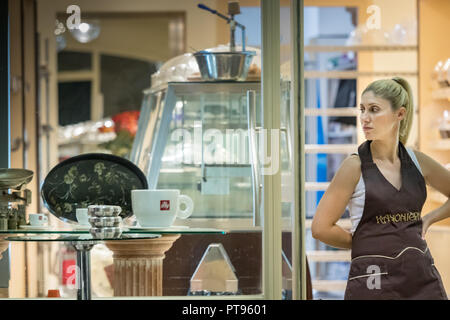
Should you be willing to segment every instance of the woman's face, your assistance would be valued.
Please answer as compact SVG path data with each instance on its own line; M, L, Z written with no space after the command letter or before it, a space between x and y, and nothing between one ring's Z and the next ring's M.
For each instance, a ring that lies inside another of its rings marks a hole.
M403 106L398 110L394 112L389 101L374 95L373 91L368 91L362 95L360 107L360 120L363 131L367 140L375 140L382 139L388 136L395 136L398 131L400 120L403 119L406 110Z

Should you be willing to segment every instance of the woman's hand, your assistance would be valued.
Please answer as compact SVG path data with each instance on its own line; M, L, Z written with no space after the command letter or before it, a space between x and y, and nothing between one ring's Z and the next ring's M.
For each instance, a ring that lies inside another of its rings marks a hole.
M433 159L420 151L414 151L423 173L426 183L438 192L447 197L447 201L440 207L427 214L423 218L422 238L424 238L429 226L444 219L450 218L450 171Z
M444 219L449 218L450 218L450 197L444 204L444 205L434 210L427 214L422 217L422 238L424 239L427 231L430 226L435 223Z
M428 229L432 223L431 217L431 213L422 217L422 239L425 239L425 235Z

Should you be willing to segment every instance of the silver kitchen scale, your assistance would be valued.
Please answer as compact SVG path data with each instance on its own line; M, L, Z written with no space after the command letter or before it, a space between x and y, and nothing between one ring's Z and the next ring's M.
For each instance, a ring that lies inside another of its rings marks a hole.
M27 206L31 203L31 190L27 189L26 186L33 178L33 171L24 169L6 168L0 168L0 230L17 229L19 225L26 225L26 220L25 215Z
M214 52L207 50L198 51L193 54L198 64L201 76L203 81L244 81L247 77L249 68L253 58L257 53L253 51L246 51L245 42L245 26L239 23L235 19L235 15L240 14L240 7L238 1L228 1L228 16L220 13L215 10L210 8L203 4L198 4L198 7L211 13L226 21L230 26L230 46L229 51ZM237 51L236 46L235 35L236 27L240 28L242 32L242 51Z

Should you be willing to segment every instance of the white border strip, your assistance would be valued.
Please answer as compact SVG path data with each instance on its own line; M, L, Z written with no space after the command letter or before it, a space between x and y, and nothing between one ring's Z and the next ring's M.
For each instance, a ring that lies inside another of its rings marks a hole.
M405 247L396 257L392 257L381 255L365 255L356 257L351 260L352 262L357 259L361 258L370 257L376 257L385 258L393 260L396 259L402 255L406 250L410 249L414 249L419 251L424 254L427 252L428 248L428 247L423 251L420 249L416 247Z
M383 275L388 275L388 273L386 272L382 272L384 273L377 273L362 275L353 277L348 279L348 281L353 280L359 278L372 276Z

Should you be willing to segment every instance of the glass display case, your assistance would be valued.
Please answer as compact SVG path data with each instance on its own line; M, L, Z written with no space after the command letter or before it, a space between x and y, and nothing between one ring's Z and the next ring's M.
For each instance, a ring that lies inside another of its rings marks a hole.
M283 86L280 105L283 125L280 131L268 133L261 129L262 117L261 108L260 81L230 82L171 82L144 91L144 95L137 133L132 150L130 159L146 174L150 189L179 189L194 200L194 210L189 220L200 219L214 220L221 219L241 219L239 226L260 226L259 206L261 202L261 176L264 172L264 160L255 160L268 158L282 168L285 175L289 174L289 147L290 135L285 135L288 130L289 83ZM264 142L269 137L273 139L278 137L281 144L281 159L273 160L277 155L263 148ZM286 191L285 195L290 195L288 186L284 184ZM255 152L260 152L258 157Z

